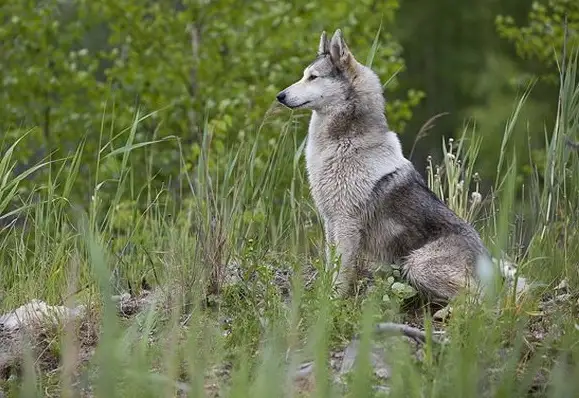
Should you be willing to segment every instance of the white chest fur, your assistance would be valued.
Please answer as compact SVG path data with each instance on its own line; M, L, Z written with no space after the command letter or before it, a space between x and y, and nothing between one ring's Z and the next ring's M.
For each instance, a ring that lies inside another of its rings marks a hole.
M330 219L345 217L356 217L360 213L371 194L376 182L383 176L397 169L402 163L407 161L401 154L399 142L395 134L383 132L379 133L383 140L369 142L368 137L364 134L340 138L333 138L324 131L323 120L315 112L310 122L306 151L306 164L310 186L313 198L318 209L324 218Z

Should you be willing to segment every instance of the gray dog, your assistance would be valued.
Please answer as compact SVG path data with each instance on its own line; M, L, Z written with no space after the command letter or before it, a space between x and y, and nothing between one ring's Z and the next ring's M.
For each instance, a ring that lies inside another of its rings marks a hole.
M325 32L321 36L317 57L304 71L302 79L277 94L278 102L292 109L303 108L312 110L306 149L307 170L313 198L323 220L327 245L334 245L341 259L341 266L335 282L338 293L343 295L349 292L356 273L364 260L400 264L403 276L417 289L434 301L448 301L468 285L475 272L476 263L482 256L488 259L488 253L475 229L452 211L428 189L423 179L403 154L397 134L389 129L384 112L385 104L380 79L371 69L359 63L349 50L339 29L328 42Z

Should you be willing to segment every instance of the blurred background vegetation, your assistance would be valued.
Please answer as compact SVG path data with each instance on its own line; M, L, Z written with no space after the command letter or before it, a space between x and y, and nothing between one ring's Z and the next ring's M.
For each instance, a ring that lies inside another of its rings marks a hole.
M210 137L205 144L212 155L209 167L217 174L226 170L225 155L246 141L255 145L256 167L264 167L268 155L276 148L286 117L279 113L271 117L276 92L300 77L302 69L314 58L320 32L341 27L355 56L364 63L378 34L379 44L372 66L386 84L387 116L393 129L400 133L406 153L424 173L427 155L439 155L441 139L459 135L466 124L474 126L477 135L484 137L477 167L484 188L492 183L506 121L513 111L513 99L534 87L517 125L512 144L517 146L520 179L532 171L527 167L529 157L543 154L546 132L552 131L557 95L557 54L561 54L566 16L570 45L578 44L579 2L572 0L468 0L382 0L333 1L221 0L142 1L130 0L13 0L0 6L0 77L0 130L3 149L28 132L15 154L19 171L43 159L57 160L72 154L81 142L85 144L79 171L83 184L76 185L73 199L82 205L89 199L96 180L96 166L101 180L118 179L122 161L114 156L95 162L101 144L110 141L108 151L126 144L126 131L132 124L137 110L151 116L138 125L134 143L162 140L152 157L147 148L134 154L150 172L132 178L156 177L136 185L182 180L194 170L203 147L202 136ZM297 118L296 139L301 141L306 135L307 117ZM107 186L103 183L100 196L106 200ZM24 195L28 186L20 185Z

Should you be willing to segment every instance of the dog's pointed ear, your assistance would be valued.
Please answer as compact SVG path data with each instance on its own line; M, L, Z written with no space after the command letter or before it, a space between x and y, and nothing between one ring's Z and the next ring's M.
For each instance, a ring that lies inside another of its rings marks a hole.
M334 34L330 42L329 46L329 50L332 62L339 67L348 67L352 61L352 55L348 47L343 38L341 30L337 29Z
M325 31L323 31L321 35L318 50L318 55L320 55L328 53L329 41L328 43L327 35Z

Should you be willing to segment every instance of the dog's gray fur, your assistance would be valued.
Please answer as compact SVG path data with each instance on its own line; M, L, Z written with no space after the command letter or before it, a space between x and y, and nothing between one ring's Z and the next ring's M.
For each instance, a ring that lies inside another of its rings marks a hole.
M342 37L341 31L337 30L330 41L322 33L317 57L305 70L302 79L279 93L277 99L289 108L304 108L313 110L309 128L306 150L307 170L313 198L323 220L327 244L335 246L341 258L341 268L336 282L339 294L348 293L356 272L365 260L399 263L406 278L420 291L436 301L447 301L457 295L475 275L475 265L480 256L487 256L487 251L473 227L461 219L431 192L409 160L404 157L397 135L389 129L384 112L384 100L380 80L373 71L356 61Z

